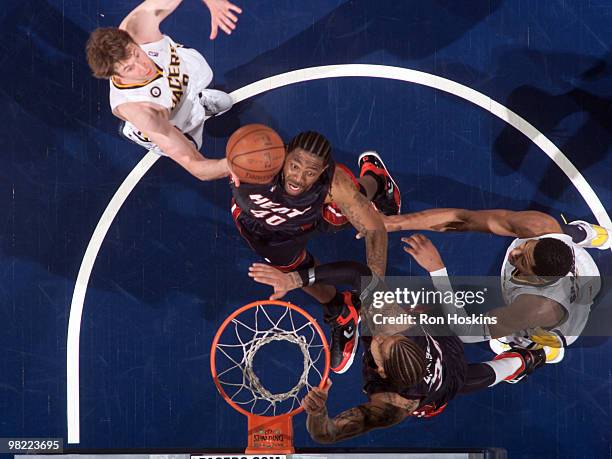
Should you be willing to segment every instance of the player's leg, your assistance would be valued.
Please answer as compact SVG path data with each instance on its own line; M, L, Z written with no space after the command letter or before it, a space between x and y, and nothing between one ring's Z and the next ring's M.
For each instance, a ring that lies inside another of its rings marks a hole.
M359 183L365 191L365 195L372 201L380 212L386 215L398 215L401 210L401 194L398 186L386 167L380 155L374 151L366 151L359 156L358 160L358 164L360 171Z
M352 364L358 345L360 316L359 311L360 304L358 295L349 291L339 292L333 285L317 284L310 286L306 286L302 289L314 298L322 305L324 314L324 321L330 326L331 336L330 340L331 366L332 371L341 374L347 371ZM306 266L296 268L300 270L306 268Z
M612 248L612 239L610 236L611 230L598 225L592 224L585 221L578 220L568 223L562 223L561 227L564 233L572 237L573 242L582 247L587 248L596 248L602 250L606 250Z
M465 382L460 392L464 394L492 387L503 381L509 383L516 383L522 380L538 368L542 367L546 361L546 357L545 352L541 349L536 350L518 349L514 349L502 353L495 357L493 361L471 364L468 365Z
M611 230L582 220L577 220L569 223L553 221L553 217L538 211L526 211L522 212L514 212L513 216L516 221L515 227L524 227L527 231L531 230L535 236L541 236L547 234L559 232L570 236L575 244L585 248L597 248L601 250L608 250L612 245L612 241L610 237Z
M330 327L330 367L333 372L341 374L347 371L352 364L358 345L360 314L359 316L359 299L357 295L349 291L339 292L333 285L317 284L309 286L305 286L301 289L317 300L323 307L324 320ZM308 269L313 267L318 263L308 251L304 250L306 255L301 263L289 267L276 265L277 268L283 271L290 271ZM274 257L279 252L277 247Z
M332 285L317 284L301 288L308 294L314 298L323 306L324 322L330 326L330 352L331 356L330 369L336 373L345 373L352 364L358 346L359 326L360 321L358 296L348 291L340 292ZM277 246L272 254L265 259L269 261L279 269L286 272L313 268L317 263L312 255L307 250L301 249L305 256L297 255L303 261L286 266L280 266L273 263L281 252L287 253L295 248L296 243L282 250Z
M380 158L376 152L366 152L360 156L359 162L360 168L360 176L358 180L346 166L337 163L336 167L341 167L352 179L356 188L374 204L379 211L385 215L397 215L401 208L401 197L399 189ZM317 229L323 232L335 232L345 228L351 224L334 202L324 205L321 221Z

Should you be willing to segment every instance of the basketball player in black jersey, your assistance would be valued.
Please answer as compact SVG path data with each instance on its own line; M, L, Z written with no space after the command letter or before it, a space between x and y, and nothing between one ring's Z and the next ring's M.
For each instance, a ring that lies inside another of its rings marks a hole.
M360 232L365 233L367 264L377 275L384 276L387 257L387 237L381 217L377 209L388 214L398 214L400 209L400 193L379 156L374 152L363 153L359 159L361 175L358 181L345 166L333 162L330 142L318 132L301 132L288 143L286 160L280 173L268 184L242 184L238 187L232 186L233 196L232 213L239 231L256 253L282 271L310 268L316 264L315 259L306 249L308 241L317 232L335 230L351 224ZM325 321L331 325L332 370L342 374L350 367L356 350L358 316L350 292L339 293L332 285L304 286L304 290L324 306Z
M409 417L432 417L440 414L457 394L464 394L488 388L500 382L499 374L505 371L505 380L511 382L522 380L536 369L544 365L546 358L543 350L518 350L508 351L498 356L491 362L466 364L462 342L455 336L435 336L422 332L417 336L408 336L409 330L400 330L396 327L384 329L377 327L375 336L361 336L364 351L363 360L363 388L368 397L367 402L343 412L333 418L329 418L326 406L331 380L324 389L315 388L306 395L303 405L308 415L307 424L308 431L314 440L321 443L332 443L348 439L378 428L390 427ZM290 290L315 282L352 285L356 289L360 289L362 276L373 276L370 268L355 262L336 262L290 273L283 273L268 265L255 264L250 268L254 278L260 282L274 287L275 294L280 297ZM440 258L433 244L416 244L425 237L419 235L412 242L410 253L419 264L429 272L434 272L436 260ZM373 288L369 286L361 292L362 312L366 319L372 303ZM373 284L381 281L374 274ZM375 290L380 290L380 283Z

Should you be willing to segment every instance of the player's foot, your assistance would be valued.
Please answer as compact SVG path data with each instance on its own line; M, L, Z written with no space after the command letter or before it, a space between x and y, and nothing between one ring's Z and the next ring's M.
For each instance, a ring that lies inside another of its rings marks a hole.
M205 110L205 113L208 117L221 114L229 110L233 105L233 101L230 95L222 91L211 89L206 89L199 93L200 101Z
M594 224L591 224L585 221L578 220L568 223L568 225L575 225L580 227L586 232L587 236L585 239L577 244L578 245L585 248L596 248L602 250L610 249L612 245L612 240L610 236L611 230Z
M516 348L506 351L496 356L493 360L498 360L508 358L520 358L522 363L520 368L516 372L504 379L505 382L513 384L520 382L522 380L546 363L546 354L543 349L531 350Z
M497 339L491 339L489 342L490 347L493 352L498 355L510 350L517 349L526 349L530 350L543 349L546 356L546 364L555 364L560 362L564 359L565 349L565 344L560 337L551 333L545 341L537 337L539 342L536 342L526 338L524 340L523 346L514 344L515 343L510 344L504 341L503 338Z
M367 173L371 173L384 180L384 189L377 193L372 201L378 210L385 215L398 215L401 210L401 196L400 191L396 183L393 179L379 154L374 151L366 151L359 156L358 163L360 170L360 177L362 177Z
M348 370L352 364L358 347L359 327L360 317L358 312L358 308L353 301L358 302L357 297L353 297L350 291L343 292L344 304L341 314L331 324L330 354L331 352L331 370L336 373L342 374Z

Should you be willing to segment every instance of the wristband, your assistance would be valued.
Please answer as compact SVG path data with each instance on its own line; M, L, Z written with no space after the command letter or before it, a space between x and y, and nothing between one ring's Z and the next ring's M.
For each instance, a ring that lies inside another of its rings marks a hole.
M314 284L316 280L315 273L315 269L316 268L312 267L308 269L299 270L298 273L300 277L302 282L302 286L310 286Z
M429 272L429 275L432 277L443 276L448 277L448 275L446 267L444 267L435 271Z
M452 286L449 281L446 266L440 269L429 273L432 279L432 283L437 290L441 292L448 291L452 291Z

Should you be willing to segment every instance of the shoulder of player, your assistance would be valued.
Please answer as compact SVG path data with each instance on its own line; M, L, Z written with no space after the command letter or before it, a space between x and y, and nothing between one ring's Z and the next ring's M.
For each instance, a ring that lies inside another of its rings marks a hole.
M510 306L520 315L522 319L528 321L530 326L536 326L543 327L556 325L565 315L565 308L558 302L550 298L541 295L533 294L520 294Z
M330 187L328 201L336 200L340 197L345 197L354 194L355 189L355 185L351 177L348 172L341 167L334 165L335 169L333 174L331 186Z
M417 409L420 402L419 400L405 398L397 393L391 392L383 392L370 395L370 403L376 404L381 406L386 405L390 406L398 410L398 415L401 413L404 417L409 416Z

